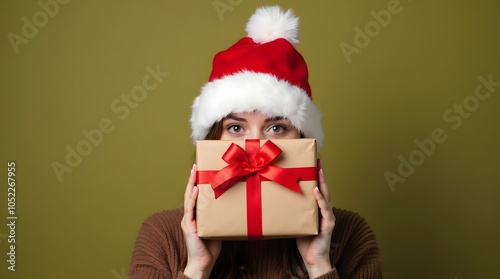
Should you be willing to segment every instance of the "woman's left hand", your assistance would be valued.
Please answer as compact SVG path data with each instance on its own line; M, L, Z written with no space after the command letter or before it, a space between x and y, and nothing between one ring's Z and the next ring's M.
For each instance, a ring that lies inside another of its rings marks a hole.
M307 270L310 278L314 278L324 274L331 270L332 268L330 261L330 246L331 238L335 224L335 217L333 213L328 190L325 180L321 164L320 162L319 179L319 189L315 187L314 194L319 207L321 217L320 220L320 230L318 236L297 237L297 246Z

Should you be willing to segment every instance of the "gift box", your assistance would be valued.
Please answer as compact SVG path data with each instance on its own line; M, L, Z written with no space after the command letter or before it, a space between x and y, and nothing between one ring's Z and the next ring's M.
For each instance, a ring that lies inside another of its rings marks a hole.
M197 142L197 185L199 192L196 207L197 232L200 238L231 240L284 238L314 235L318 235L318 207L314 195L314 189L317 185L316 141L312 139L288 139L284 140L252 140L238 141L206 140Z

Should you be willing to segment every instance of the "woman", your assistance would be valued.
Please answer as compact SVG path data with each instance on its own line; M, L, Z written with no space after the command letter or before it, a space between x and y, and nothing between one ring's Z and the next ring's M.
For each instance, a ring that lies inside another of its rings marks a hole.
M196 165L192 167L186 188L183 208L156 213L144 222L135 244L130 271L130 278L382 278L381 262L375 237L365 220L355 213L332 208L322 168L319 172L319 187L313 191L321 214L320 232L317 236L255 241L234 241L204 240L197 237L195 207L198 191L195 182ZM320 112L312 102L306 63L294 47L298 42L298 20L290 10L283 12L278 6L259 8L247 24L248 37L243 38L226 50L220 52L215 56L209 82L202 87L201 94L194 101L191 118L192 136L194 140L208 139L239 140L252 138L269 139L290 139L304 137L316 138L319 149L322 145L323 137Z

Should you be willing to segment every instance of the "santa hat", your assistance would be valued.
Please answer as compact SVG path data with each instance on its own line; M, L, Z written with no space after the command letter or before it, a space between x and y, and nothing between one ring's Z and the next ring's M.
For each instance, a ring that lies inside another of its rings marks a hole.
M192 106L192 114L190 120L193 140L203 140L214 123L218 122L231 113L237 113L257 111L270 117L277 116L287 118L306 138L316 138L318 148L322 148L323 132L321 124L321 114L316 106L312 102L311 89L308 82L308 72L306 63L295 47L299 42L298 19L291 10L284 11L278 6L258 8L248 21L246 28L248 36L243 38L227 49L218 53L214 58L212 71L208 81L201 89L201 93L195 100Z

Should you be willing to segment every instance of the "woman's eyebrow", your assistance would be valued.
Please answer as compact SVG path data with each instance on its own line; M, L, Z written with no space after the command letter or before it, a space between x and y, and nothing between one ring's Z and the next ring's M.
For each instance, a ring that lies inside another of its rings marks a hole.
M265 121L266 123L269 122L277 121L285 119L284 117L279 116L275 116L273 117L267 118Z
M246 122L248 121L244 118L242 118L232 115L233 114L229 114L226 118L225 116L225 119L229 119L242 122Z

